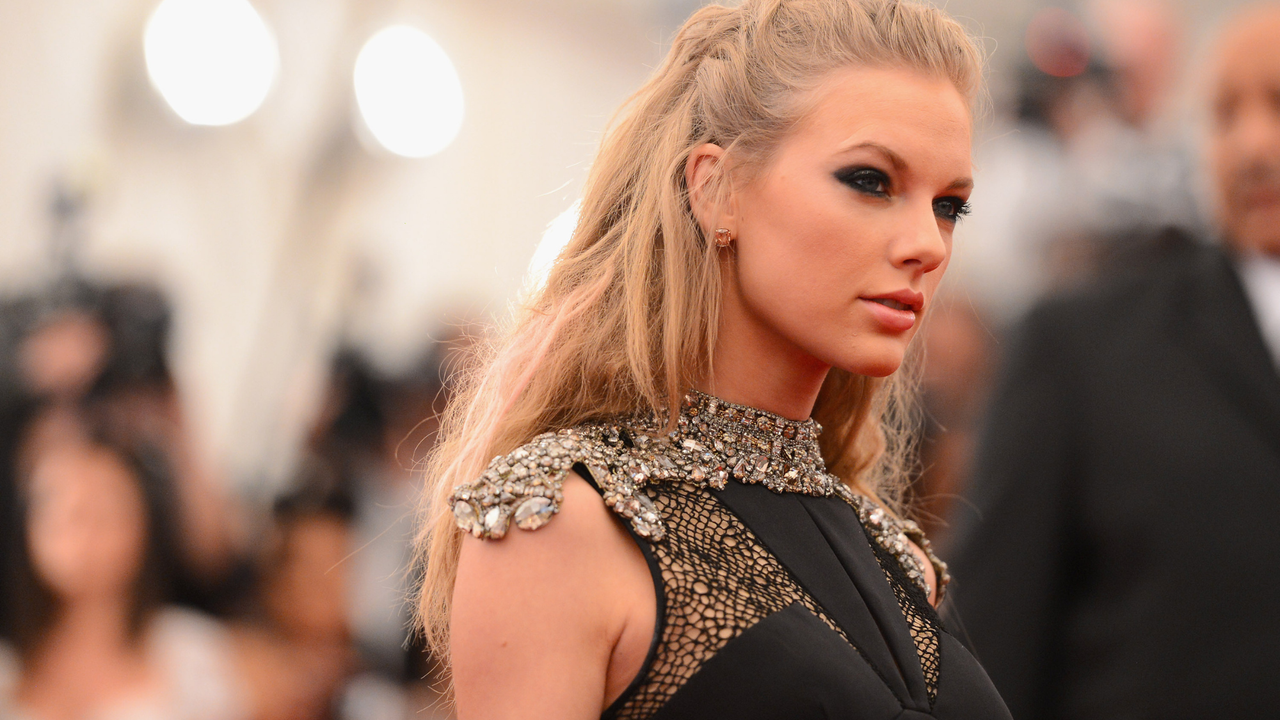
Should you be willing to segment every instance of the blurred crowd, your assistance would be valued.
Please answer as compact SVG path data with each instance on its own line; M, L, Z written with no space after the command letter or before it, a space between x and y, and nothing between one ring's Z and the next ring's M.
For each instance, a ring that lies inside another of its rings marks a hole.
M423 349L410 371L388 376L355 348L334 352L328 389L286 491L267 506L239 497L195 450L182 394L169 369L170 310L164 295L150 286L97 284L68 271L61 281L32 296L5 298L0 306L0 642L0 717L17 719L348 720L445 717L432 661L410 639L406 604L416 497L414 469L434 441L435 419L449 398L448 368L468 338L458 332ZM1206 235L1192 125L1178 103L1188 84L1188 28L1176 5L1158 0L1099 0L1074 13L1052 7L1032 17L1021 49L1015 71L995 97L995 112L976 149L975 209L957 240L953 279L924 327L922 458L912 500L945 557L955 505L969 484L970 461L1005 337L1030 307L1047 293L1149 265Z
M981 661L1015 718L1183 718L1268 716L1273 704L1265 683L1280 666L1280 625L1267 612L1280 586L1267 570L1280 548L1273 511L1280 499L1280 174L1280 4L1268 1L1226 15L1203 56L1190 63L1184 22L1174 5L1156 0L1097 0L1076 16L1061 8L1042 9L1030 22L1008 125L976 148L975 213L954 251L960 277L950 304L926 320L922 473L914 494L954 575L944 615Z
M228 484L197 459L179 391L166 365L169 310L161 293L143 286L102 287L70 277L39 296L11 299L0 310L0 506L4 517L0 580L0 718L55 720L389 719L434 717L436 701L431 664L409 640L406 592L415 499L413 468L434 438L432 419L447 397L444 369L458 338L429 347L412 371L388 378L353 350L337 353L322 410L313 423L307 450L284 494L264 509L230 495Z

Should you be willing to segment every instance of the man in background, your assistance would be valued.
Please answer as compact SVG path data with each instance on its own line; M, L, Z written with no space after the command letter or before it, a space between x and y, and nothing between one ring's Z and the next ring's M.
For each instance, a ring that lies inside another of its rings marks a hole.
M1253 8L1230 23L1217 44L1209 83L1208 158L1221 243L1212 246L1192 243L1099 288L1041 304L1023 324L992 403L975 467L970 509L960 508L954 564L954 617L1017 718L1156 718L1261 717L1276 714L1271 682L1280 668L1280 571L1280 340L1280 4Z

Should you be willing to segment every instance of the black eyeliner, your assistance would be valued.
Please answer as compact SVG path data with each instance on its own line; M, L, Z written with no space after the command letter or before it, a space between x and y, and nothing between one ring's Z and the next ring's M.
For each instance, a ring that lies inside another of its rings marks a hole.
M950 204L955 208L954 212L945 213L940 216L954 223L959 222L960 219L970 214L972 210L971 204L967 201L955 196L939 198L934 201L935 210L939 203L946 203Z
M890 180L888 174L874 167L868 166L854 166L835 171L834 176L838 181L856 191L876 197L885 197L889 194ZM877 185L882 189L876 189Z

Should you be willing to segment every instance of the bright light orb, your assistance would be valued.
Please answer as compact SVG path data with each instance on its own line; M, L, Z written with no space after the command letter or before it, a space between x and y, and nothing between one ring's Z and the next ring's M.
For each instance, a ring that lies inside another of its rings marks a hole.
M150 17L143 37L147 69L151 81L173 110L189 124L214 126L231 124L246 118L260 107L272 87L279 70L279 54L275 39L264 21L247 0L163 0Z
M556 217L548 226L535 251L528 268L528 288L535 290L543 286L555 262L570 241L580 219L582 200L578 200L569 208Z
M462 87L454 66L443 49L425 33L408 26L398 25L383 29L368 40L358 55L354 70L354 81L356 100L365 125L378 143L391 152L405 157L420 158L436 154L449 145L460 131L464 115Z

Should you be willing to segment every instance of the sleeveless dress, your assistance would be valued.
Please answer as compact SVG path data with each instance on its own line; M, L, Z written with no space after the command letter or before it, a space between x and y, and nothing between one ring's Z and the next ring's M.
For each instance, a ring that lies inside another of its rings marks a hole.
M638 544L649 564L659 602L652 646L637 678L604 713L603 718L668 720L704 718L882 720L920 718L1001 720L1011 716L975 658L948 632L929 601L924 569L906 541L929 546L912 522L899 520L825 471L816 439L821 429L812 421L797 422L694 392L686 397L673 434L655 418L632 418L549 433L494 461L480 479L457 488L451 498L458 527L483 539L498 540L513 527L533 531L549 522L560 507L562 479L572 469L595 486ZM929 553L941 585L947 581L945 567Z

